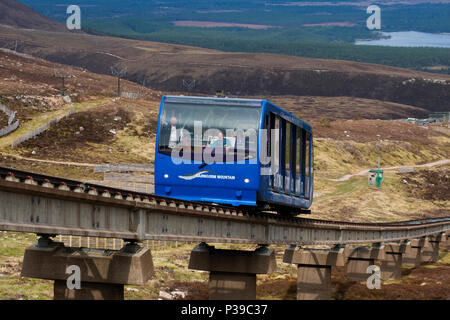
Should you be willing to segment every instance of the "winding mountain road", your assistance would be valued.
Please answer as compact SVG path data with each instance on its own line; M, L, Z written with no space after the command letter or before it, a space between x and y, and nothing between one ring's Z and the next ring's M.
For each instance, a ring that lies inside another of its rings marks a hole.
M397 170L403 168L427 168L441 165L450 164L450 159L443 159L445 160L441 160L433 162L420 165L395 166L392 167L380 168L385 171L393 170ZM356 176L360 176L367 175L370 169L366 169L354 174L348 174L336 179L328 179L329 181L333 181L338 182L347 181L353 177Z

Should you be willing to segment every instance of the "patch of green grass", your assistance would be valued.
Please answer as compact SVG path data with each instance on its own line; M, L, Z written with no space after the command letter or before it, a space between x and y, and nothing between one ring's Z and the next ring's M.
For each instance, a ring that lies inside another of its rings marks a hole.
M25 249L21 248L6 246L4 246L0 241L0 256L7 256L18 257L23 256Z
M18 299L23 300L51 300L53 297L53 281L28 278L24 278L19 276L12 276L8 277L0 277L0 300L14 300Z
M332 188L333 191L317 197L317 199L321 201L338 197L346 196L350 193L360 190L365 187L365 183L367 186L367 177L363 176L364 177L356 176L346 181L327 183L327 188Z
M2 232L0 235L0 257L4 256L7 257L18 257L23 256L25 249L33 244L37 241L37 237L33 234L27 234L7 232Z
M448 264L450 265L450 254L447 252L440 252L439 256L439 260L441 263Z

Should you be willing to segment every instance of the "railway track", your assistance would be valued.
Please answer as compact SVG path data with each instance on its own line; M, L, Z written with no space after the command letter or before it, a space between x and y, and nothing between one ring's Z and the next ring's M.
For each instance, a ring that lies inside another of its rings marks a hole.
M366 243L407 240L444 232L450 229L450 216L442 218L433 218L411 221L384 223L362 223L324 220L283 216L268 212L257 213L230 207L194 202L190 202L144 193L127 191L110 187L4 167L0 167L0 230L24 232L118 238L140 241L147 240L166 240L271 244L305 244L316 245L329 244Z

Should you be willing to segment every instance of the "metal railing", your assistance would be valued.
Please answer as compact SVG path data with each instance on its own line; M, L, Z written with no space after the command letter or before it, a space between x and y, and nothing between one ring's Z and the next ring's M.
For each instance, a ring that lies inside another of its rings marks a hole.
M0 129L0 137L4 136L16 130L19 126L19 120L13 123L16 113L16 112L13 111L9 109L9 108L2 104L0 104L0 111L4 112L9 118L8 122L8 126L4 127L5 128Z
M4 128L0 129L0 137L4 136L16 130L19 126L19 121L16 121L16 122Z
M68 235L58 235L55 239L56 241L64 243L67 247L80 247L97 249L112 250L117 250L123 247L125 243L123 239L111 238L87 237L76 236ZM193 244L194 242L165 241L162 240L144 240L141 245L144 247L149 248L153 250L163 250L171 248L176 248L184 244Z

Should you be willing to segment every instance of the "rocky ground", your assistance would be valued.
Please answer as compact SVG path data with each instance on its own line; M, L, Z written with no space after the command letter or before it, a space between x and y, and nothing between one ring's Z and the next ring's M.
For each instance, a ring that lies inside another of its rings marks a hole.
M437 299L448 300L450 296L450 254L441 251L439 262L432 264L424 264L416 268L403 268L402 273L402 280L383 281L379 290L369 290L365 283L346 280L344 267L337 267L332 269L332 298L338 300L428 300ZM144 286L125 286L125 299L149 300L166 299L189 299L196 300L208 298L208 273L188 269L189 253L196 244L181 244L177 247L171 246L155 247L152 252L155 269L155 276ZM36 236L31 234L24 234L0 232L0 299L29 300L52 299L52 281L27 278L20 276L22 258L25 248L36 241ZM296 270L295 266L283 263L282 258L284 247L275 246L278 267L275 273L268 275L258 275L257 286L257 299L296 300ZM255 246L243 245L220 245L216 247L246 250L253 250Z

